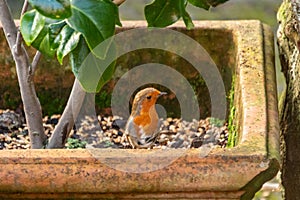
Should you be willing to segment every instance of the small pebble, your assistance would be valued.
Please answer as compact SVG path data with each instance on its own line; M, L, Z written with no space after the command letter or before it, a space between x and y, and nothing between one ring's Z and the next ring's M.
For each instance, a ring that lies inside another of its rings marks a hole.
M179 139L176 141L175 141L171 144L171 148L180 148L184 141L185 140Z

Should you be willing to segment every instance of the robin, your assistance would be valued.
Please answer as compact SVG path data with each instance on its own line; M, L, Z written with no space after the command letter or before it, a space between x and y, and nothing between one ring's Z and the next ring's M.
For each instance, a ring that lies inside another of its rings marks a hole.
M134 148L148 148L152 146L156 139L159 134L159 120L158 115L156 111L155 104L158 98L162 95L167 94L158 90L154 88L145 88L137 93L134 99L132 107L132 111L125 128L125 135L130 144Z

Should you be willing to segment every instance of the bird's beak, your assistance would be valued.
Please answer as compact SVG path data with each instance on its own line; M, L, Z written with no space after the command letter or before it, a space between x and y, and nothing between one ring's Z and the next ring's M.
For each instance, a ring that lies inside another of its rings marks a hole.
M166 95L168 93L164 92L160 92L159 96Z

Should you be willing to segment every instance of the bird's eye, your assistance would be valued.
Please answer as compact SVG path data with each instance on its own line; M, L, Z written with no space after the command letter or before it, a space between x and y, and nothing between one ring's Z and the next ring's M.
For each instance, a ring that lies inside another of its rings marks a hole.
M152 96L151 97L150 95L146 97L149 101L150 100Z

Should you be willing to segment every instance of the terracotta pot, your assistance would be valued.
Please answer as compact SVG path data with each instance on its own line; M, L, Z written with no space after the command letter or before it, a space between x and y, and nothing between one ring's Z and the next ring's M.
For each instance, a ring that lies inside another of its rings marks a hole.
M274 50L272 29L258 21L252 20L250 21L195 21L196 28L191 31L185 31L183 24L177 24L172 27L195 38L204 33L209 37L220 35L226 35L222 49L224 57L216 55L212 57L218 66L220 58L227 60L232 74L236 74L235 87L235 105L236 109L235 122L238 132L238 140L236 147L223 149L219 148L213 149L208 155L202 156L201 149L142 150L120 149L68 150L20 150L0 151L0 198L92 198L165 199L210 199L214 198L229 199L250 199L261 186L276 175L280 167L279 156L279 133L276 84L274 65ZM124 22L125 29L145 26L145 22ZM203 46L211 52L219 48L212 41ZM230 87L230 82L225 84L226 90Z

